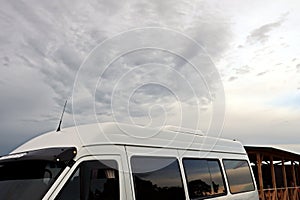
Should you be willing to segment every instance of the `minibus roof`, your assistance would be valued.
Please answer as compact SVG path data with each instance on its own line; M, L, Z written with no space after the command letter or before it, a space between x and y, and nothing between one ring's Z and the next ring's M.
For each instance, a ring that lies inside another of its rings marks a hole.
M220 152L224 152L242 154L247 154L240 142L214 137L206 136L198 131L193 132L184 130L181 132L181 128L169 130L166 128L148 128L140 126L117 123L97 123L95 124L91 124L65 128L58 132L52 131L39 136L30 140L16 149L12 153L22 152L46 148L63 147L75 147L79 150L84 147L102 145L120 145L152 147L180 149L184 149Z

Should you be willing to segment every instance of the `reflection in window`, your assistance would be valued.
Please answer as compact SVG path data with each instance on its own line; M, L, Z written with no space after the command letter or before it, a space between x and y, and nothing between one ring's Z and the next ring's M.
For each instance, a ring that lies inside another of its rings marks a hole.
M250 191L254 190L254 185L252 177L248 163L246 160L223 160L223 162L227 176L231 193L236 193Z
M142 157L134 156L131 160L131 164L132 168L134 183L136 199L137 200L184 200L185 196L182 181L180 172L178 162L176 158L170 158L148 157Z
M225 195L226 191L224 185L224 180L221 171L219 162L216 160L193 159L192 159L183 159L183 163L185 171L188 184L188 188L189 194L190 199L197 199L206 197L210 196L214 196Z
M106 161L87 161L82 163L77 169L73 175L69 180L66 185L58 196L57 200L103 200L115 200L119 199L119 180L117 166L117 161L108 160Z

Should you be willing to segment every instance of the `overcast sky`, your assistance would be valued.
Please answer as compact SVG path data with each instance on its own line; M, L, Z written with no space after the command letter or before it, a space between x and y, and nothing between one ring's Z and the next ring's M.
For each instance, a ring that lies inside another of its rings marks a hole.
M245 144L300 144L300 113L300 3L296 0L262 1L258 0L244 1L231 0L183 1L166 0L162 1L134 0L120 2L116 0L82 2L84 1L17 1L1 0L0 15L0 93L0 154L6 153L32 137L56 129L65 99L69 99L64 120L64 126L97 122L115 121L149 126L180 125L191 128L201 128L207 135L218 136L239 140Z

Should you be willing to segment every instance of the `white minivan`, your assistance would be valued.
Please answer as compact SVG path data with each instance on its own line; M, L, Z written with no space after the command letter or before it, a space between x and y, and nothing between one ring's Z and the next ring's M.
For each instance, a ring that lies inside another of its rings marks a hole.
M8 155L0 157L0 199L7 200L120 200L167 200L210 199L246 199L253 200L258 199L257 189L246 152L240 142L205 136L199 133L179 128L166 127L158 129L115 123L98 123L67 128L58 132L53 131L34 138L21 146Z

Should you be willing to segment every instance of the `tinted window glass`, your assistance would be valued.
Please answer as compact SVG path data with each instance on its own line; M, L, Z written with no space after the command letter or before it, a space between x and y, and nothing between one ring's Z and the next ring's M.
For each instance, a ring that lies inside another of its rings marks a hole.
M231 193L236 193L250 191L254 190L254 185L252 177L248 163L246 160L223 160L223 162L227 176Z
M18 200L20 199L41 200L45 194L60 174L65 168L66 164L62 162L47 161L39 160L26 160L24 161L14 161L0 164L0 199Z
M185 171L188 184L188 188L189 194L190 199L197 199L212 196L224 195L226 192L224 185L224 180L221 172L220 163L216 160L193 159L183 159L183 163Z
M135 191L136 200L184 200L185 196L182 181L180 172L178 162L176 158L169 158L147 157L132 157L131 162Z
M86 161L79 165L75 172L69 180L66 185L56 199L61 200L99 200L97 199L106 200L115 200L119 199L119 180L117 166L117 161L106 160L108 161Z
M215 195L224 194L226 194L226 190L224 184L224 179L222 174L221 171L220 165L218 161L214 161L210 160L212 161L208 161L208 165L211 177L212 189L213 189L212 193Z

